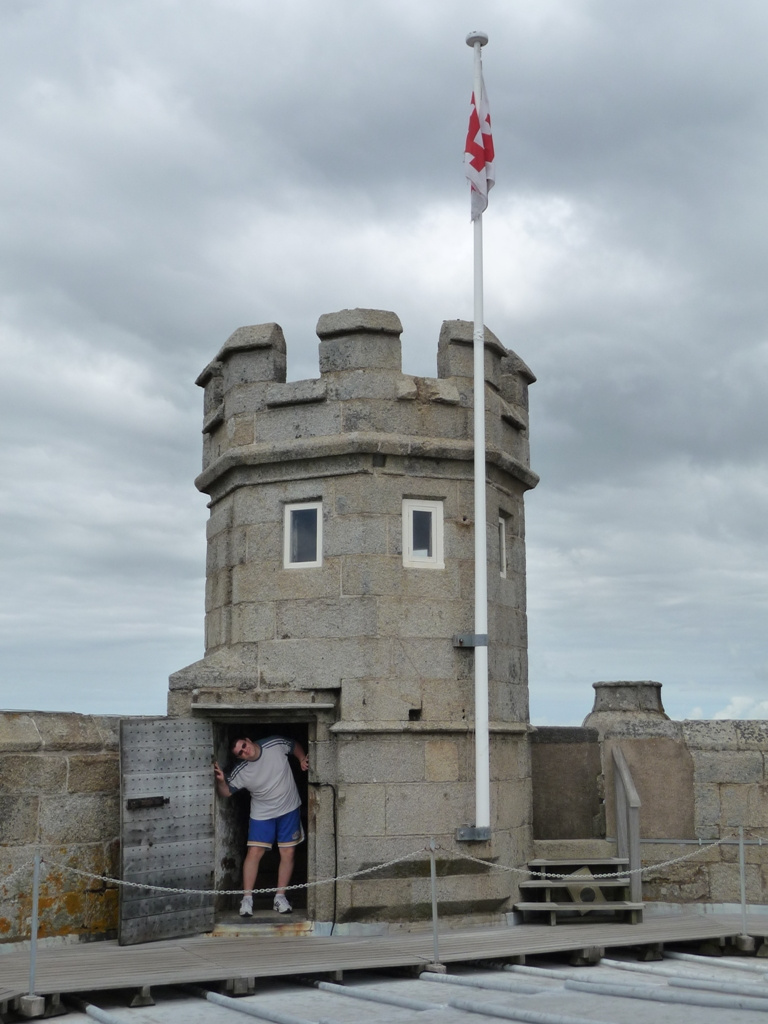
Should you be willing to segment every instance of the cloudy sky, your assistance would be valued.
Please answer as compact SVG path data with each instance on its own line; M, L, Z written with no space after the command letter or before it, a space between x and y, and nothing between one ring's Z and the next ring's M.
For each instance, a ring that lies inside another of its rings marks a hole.
M483 55L497 150L497 182L486 219L486 322L539 376L532 390L532 462L542 481L527 499L532 720L556 724L579 723L592 705L591 682L609 679L658 679L671 717L768 717L768 470L766 454L768 371L768 4L758 0L308 0L5 0L0 9L0 465L0 610L0 707L132 714L164 712L168 674L202 656L205 499L192 486L201 458L201 394L193 380L234 328L277 320L289 339L289 380L318 375L315 325L320 313L357 306L393 309L402 317L405 371L433 376L441 320L472 317L472 237L462 159L473 65L465 34L479 27L491 36Z

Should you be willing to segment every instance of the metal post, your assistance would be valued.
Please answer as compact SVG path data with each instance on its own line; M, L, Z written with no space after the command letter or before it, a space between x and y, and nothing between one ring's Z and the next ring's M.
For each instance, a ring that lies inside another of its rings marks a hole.
M487 555L485 392L485 337L483 299L483 249L482 218L481 214L473 223L474 258L473 263L474 287L473 360L474 490L474 626L475 634L483 639L476 643L474 655L475 685L475 786L476 792L475 827L489 832L484 838L490 838L490 767L488 669L488 607ZM474 48L474 94L477 113L481 117L482 67L481 47L489 41L486 33L474 32L467 37L467 44Z
M31 923L29 980L28 995L32 998L35 994L35 985L38 929L39 911L39 882L41 857L39 851L35 853L33 878L32 911Z
M746 886L745 866L744 831L743 825L739 825L739 860L740 882L741 910L742 924L741 935L747 936Z
M435 854L436 846L434 838L431 838L429 843L430 857L431 886L432 906L433 938L433 956L435 964L439 964L438 927L437 887L436 880L436 861Z

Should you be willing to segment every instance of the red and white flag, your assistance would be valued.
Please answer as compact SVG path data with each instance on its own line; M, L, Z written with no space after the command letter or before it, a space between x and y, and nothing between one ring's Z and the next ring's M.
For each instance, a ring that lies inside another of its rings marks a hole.
M484 84L481 77L481 94L479 112L476 104L474 91L472 95L469 126L465 147L465 174L471 186L471 217L473 221L482 215L488 204L488 194L495 181L494 164L494 150L489 109Z

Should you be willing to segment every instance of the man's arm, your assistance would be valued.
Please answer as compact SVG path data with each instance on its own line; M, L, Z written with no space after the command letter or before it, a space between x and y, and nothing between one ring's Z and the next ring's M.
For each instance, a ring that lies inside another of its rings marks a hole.
M303 748L297 741L294 741L293 749L291 750L291 754L298 760L303 771L307 771L309 766L308 757Z
M227 798L232 795L224 774L218 763L214 761L213 766L215 778L216 790L219 796Z

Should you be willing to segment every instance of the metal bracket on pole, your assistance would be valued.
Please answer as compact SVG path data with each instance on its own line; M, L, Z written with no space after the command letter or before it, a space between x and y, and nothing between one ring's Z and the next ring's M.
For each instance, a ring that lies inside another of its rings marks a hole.
M453 646L460 648L473 648L483 646L488 647L488 634L483 634L467 633L465 634L455 634L452 638Z
M482 827L467 825L456 829L455 837L457 841L463 842L478 841L487 841L491 839L492 832L490 827Z

